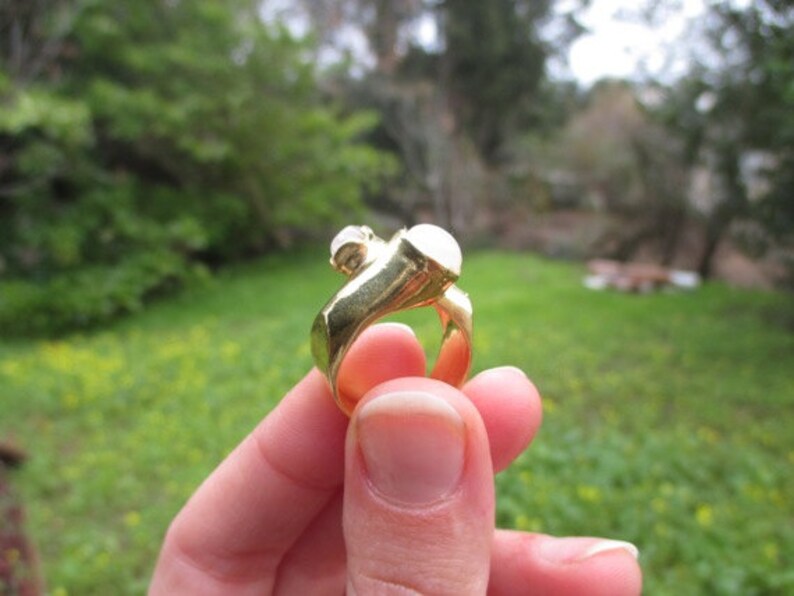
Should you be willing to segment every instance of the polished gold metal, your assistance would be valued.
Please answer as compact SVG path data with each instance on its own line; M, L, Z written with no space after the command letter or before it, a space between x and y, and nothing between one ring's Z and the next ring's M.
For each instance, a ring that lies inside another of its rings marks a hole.
M399 231L386 243L365 226L348 226L333 240L331 265L350 279L329 301L315 318L311 331L311 348L316 366L326 375L338 406L349 416L356 405L356 397L341 393L337 383L337 377L344 357L356 339L369 325L390 314L423 306L434 306L440 317L443 336L438 356L430 376L457 387L461 386L467 378L471 362L472 342L472 306L467 294L454 285L459 276L459 252L457 264L443 263L417 247L406 230ZM454 242L443 230L437 229L444 235Z

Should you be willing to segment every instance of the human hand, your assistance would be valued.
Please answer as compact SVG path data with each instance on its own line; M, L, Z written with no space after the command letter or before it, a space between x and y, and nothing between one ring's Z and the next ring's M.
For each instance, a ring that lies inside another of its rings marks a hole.
M462 391L424 377L424 353L410 330L398 325L378 325L365 332L352 348L340 371L339 382L346 392L365 396L349 421L335 406L324 377L313 369L205 481L172 522L165 539L150 588L150 594L481 594L583 594L625 596L641 593L641 573L631 544L594 538L561 538L494 529L494 472L503 469L529 444L541 422L540 398L531 382L518 369L502 368L485 371L468 382Z

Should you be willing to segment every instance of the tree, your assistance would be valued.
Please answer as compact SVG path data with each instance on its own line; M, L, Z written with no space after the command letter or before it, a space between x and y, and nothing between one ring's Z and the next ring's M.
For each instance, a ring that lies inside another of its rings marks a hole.
M349 46L345 37L350 35L350 28L361 30L368 41L368 50L375 57L375 70L382 75L390 76L394 75L399 63L407 48L401 37L405 30L425 9L423 0L303 0L298 3L303 14L309 21L315 34L317 47L320 52L331 49L344 53Z
M545 62L552 49L541 37L540 27L550 15L553 1L496 0L485 2L474 0L445 0L441 5L440 17L445 43L441 77L447 86L453 111L488 163L497 163L507 138L516 127L529 124L531 102L538 99L540 87L545 77Z
M606 80L596 85L589 93L584 107L573 115L560 134L552 138L544 166L549 170L564 168L577 179L593 208L609 212L620 221L620 231L610 234L609 242L612 246L605 249L614 259L629 260L640 248L652 246L664 265L673 261L688 212L687 197L689 169L681 156L682 148L675 138L654 120L653 115L638 101L634 87L627 82Z
M762 224L770 241L781 245L790 244L794 238L794 201L790 192L794 181L794 9L788 2L762 0L740 9L727 2L710 5L705 31L706 47L701 48L688 76L679 82L665 107L668 125L686 142L690 164L706 162L717 176L719 183L714 203L706 214L706 237L699 265L702 274L708 275L717 249L735 221L742 219L752 219ZM749 173L746 166L754 155L762 165L758 172Z
M565 47L580 29L570 14L552 10L553 1L497 0L492 2L417 0L305 0L299 4L314 26L319 45L338 49L344 45L340 31L358 30L367 40L372 68L360 68L367 60L358 60L355 77L345 78L346 68L336 70L327 87L348 105L367 106L381 114L381 126L372 139L379 147L395 152L402 165L398 184L371 202L397 212L403 220L429 217L464 237L473 229L478 211L500 208L509 193L506 170L512 157L510 144L529 128L546 128L549 122L559 123L555 92L548 83L545 67L547 57ZM419 23L434 23L437 37L432 43L420 43L415 31ZM546 25L555 20L556 35L550 36Z
M253 0L175 2L163 0L115 1L74 0L61 2L58 14L50 12L46 2L4 4L2 31L21 32L0 54L0 211L0 257L6 277L20 279L0 293L0 325L18 320L59 327L87 324L139 306L146 297L184 279L195 262L220 262L284 245L296 234L331 225L361 207L362 191L387 169L387 160L358 140L374 122L369 115L355 114L345 117L322 103L305 46L276 24L267 26L259 19L259 3ZM27 308L31 317L19 318L16 308Z

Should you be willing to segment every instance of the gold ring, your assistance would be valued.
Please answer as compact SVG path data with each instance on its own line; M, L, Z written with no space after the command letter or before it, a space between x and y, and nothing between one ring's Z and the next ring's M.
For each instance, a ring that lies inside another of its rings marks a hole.
M460 274L462 258L458 244L448 232L434 225L420 224L408 230L400 230L387 242L378 237L366 226L347 226L331 242L331 266L349 279L328 302L315 318L311 331L311 349L316 366L326 376L338 405L349 417L359 396L344 395L338 388L337 377L344 357L356 339L369 325L390 314L422 306L434 306L440 317L443 336L438 356L430 376L457 387L464 383L470 369L472 348L472 306L467 294L454 285Z

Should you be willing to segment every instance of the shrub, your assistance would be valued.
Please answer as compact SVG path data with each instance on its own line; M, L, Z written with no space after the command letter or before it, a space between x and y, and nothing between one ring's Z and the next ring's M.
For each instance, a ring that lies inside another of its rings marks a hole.
M0 229L0 276L4 277L3 327L56 330L98 321L138 307L149 295L187 280L195 262L223 262L286 244L294 234L326 227L362 208L362 193L390 169L389 161L358 139L374 122L367 114L345 115L323 104L304 44L260 19L258 1L135 2L75 0L53 11L10 9L40 45L57 48L46 68L23 64L0 48Z

